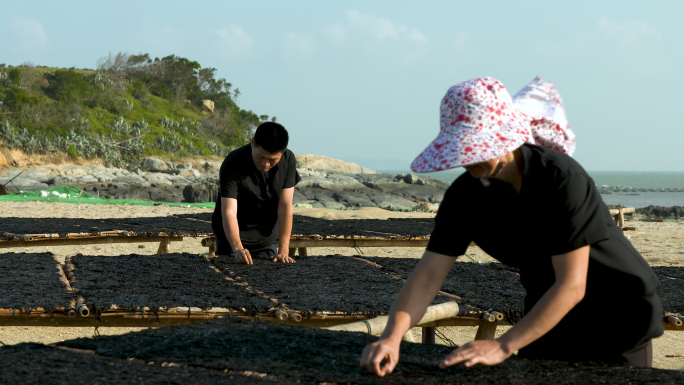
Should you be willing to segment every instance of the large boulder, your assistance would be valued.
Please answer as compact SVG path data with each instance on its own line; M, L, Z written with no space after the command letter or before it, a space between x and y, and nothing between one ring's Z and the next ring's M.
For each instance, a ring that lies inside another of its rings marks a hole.
M147 172L166 172L169 168L166 162L160 159L152 157L146 157L141 160L140 165L140 169Z
M204 114L208 115L212 115L214 112L215 105L213 101L212 100L204 99L206 100L202 100L201 111Z
M218 184L192 184L190 185L186 185L183 191L183 201L191 203L216 202L219 192L219 188Z
M377 174L376 171L363 167L353 163L318 155L308 154L296 154L297 168L313 170L319 171L324 170L350 174Z
M10 152L7 148L0 147L0 166L9 165L14 163L14 160Z

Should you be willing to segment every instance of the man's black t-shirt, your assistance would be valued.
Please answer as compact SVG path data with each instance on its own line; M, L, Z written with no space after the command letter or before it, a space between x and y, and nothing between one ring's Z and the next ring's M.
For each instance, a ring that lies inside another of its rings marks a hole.
M519 269L521 282L526 290L525 311L529 311L556 280L551 258L590 244L590 259L585 297L554 329L521 351L531 357L570 359L597 359L630 350L646 340L663 334L661 289L657 276L616 225L590 177L578 163L564 153L526 144L520 148L522 159L522 186L519 194L507 183L492 178L490 187L484 187L480 180L470 176L467 172L457 178L447 191L436 217L436 223L427 250L455 257L464 254L470 242L474 242L488 254L506 264ZM603 325L610 314L626 314L630 316L611 325L608 333Z
M221 197L237 199L237 219L240 231L240 240L246 248L257 248L269 246L274 243L278 235L277 226L277 212L279 199L282 189L294 187L301 179L296 169L296 162L294 154L289 150L284 151L279 162L266 173L260 172L256 167L252 158L252 146L248 144L230 153L225 159L220 170L220 190L212 220L212 227L220 242L228 243L223 227L221 207Z

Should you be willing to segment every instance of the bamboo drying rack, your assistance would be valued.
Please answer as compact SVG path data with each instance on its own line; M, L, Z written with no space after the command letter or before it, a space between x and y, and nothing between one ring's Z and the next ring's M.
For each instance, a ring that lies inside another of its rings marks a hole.
M285 309L274 309L257 314L222 308L201 309L197 308L174 308L155 313L148 308L135 311L110 309L96 316L82 309L84 304L77 301L69 306L48 311L40 308L27 312L11 309L0 309L0 326L68 326L157 327L201 322L220 317L235 317L318 327L330 327L369 320L368 316L334 312L303 313L298 311ZM160 232L155 235L139 234L135 232L120 230L97 233L70 233L65 236L57 234L18 234L7 240L0 240L0 248L21 247L150 242L160 242L157 254L168 253L171 241L182 241L184 237ZM299 235L291 236L290 254L307 255L307 247L426 247L430 236L409 237L389 234L384 237ZM498 325L510 325L499 312L477 311L436 319L417 325L423 329L423 343L434 343L436 327L451 326L478 326L476 339L493 339ZM666 330L684 330L684 319L681 315L668 313L663 318L663 324ZM636 228L624 226L624 214L635 213L635 208L610 209L610 214L614 216L616 225L625 230L636 230ZM215 255L215 239L213 234L196 234L191 237L202 237L202 246L209 247L209 255Z
M185 237L161 232L154 235L136 233L132 231L117 230L94 233L69 233L64 236L57 234L12 234L10 239L0 240L0 249L21 247L56 246L100 244L127 243L159 242L157 254L169 253L171 242L183 241ZM388 234L384 236L345 236L295 235L291 237L289 253L294 256L297 252L302 256L308 255L307 247L426 247L429 241L429 235L413 237ZM616 225L625 230L636 230L636 227L625 227L624 214L635 213L635 208L610 209L610 214L614 216ZM192 236L194 238L202 238L201 245L208 248L209 255L215 255L215 237L213 233L199 233ZM475 246L474 242L469 246Z
M70 314L71 306L48 311L39 307L28 312L13 309L0 309L0 326L43 326L66 327L159 327L188 324L206 321L222 317L234 317L323 328L362 322L367 325L373 318L365 315L353 315L337 312L324 312L306 313L283 309L274 309L257 314L222 308L214 308L206 309L177 307L155 313L147 307L136 311L112 309L102 312L99 316L92 313L86 316ZM423 328L424 343L434 343L434 328L452 326L477 326L476 339L493 339L498 325L511 325L499 312L473 311L465 314L434 319L415 326ZM670 313L663 317L664 330L684 331L684 316ZM368 334L373 332L368 328Z
M80 245L101 244L128 243L155 242L159 242L157 254L162 254L169 253L171 241L183 241L184 237L160 232L155 235L141 234L135 232L122 230L115 231L103 231L96 234L90 233L69 233L64 236L57 234L12 234L12 239L0 240L0 249L6 248L23 247L54 246ZM210 236L210 234L206 234L203 236Z

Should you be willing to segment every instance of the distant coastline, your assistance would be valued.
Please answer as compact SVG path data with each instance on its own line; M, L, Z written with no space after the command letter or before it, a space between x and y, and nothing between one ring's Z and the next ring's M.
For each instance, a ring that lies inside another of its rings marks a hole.
M668 207L677 206L684 206L684 171L668 172L661 171L657 172L633 171L588 171L602 195L604 202L608 205L620 205L638 208L647 207L651 205ZM417 175L424 175L439 179L449 185L465 171L461 168ZM376 170L380 172L392 174L403 173L412 173L408 169L392 169L390 170Z

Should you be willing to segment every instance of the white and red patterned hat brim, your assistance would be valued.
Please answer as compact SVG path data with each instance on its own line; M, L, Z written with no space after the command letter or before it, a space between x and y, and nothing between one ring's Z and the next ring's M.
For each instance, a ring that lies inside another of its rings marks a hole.
M440 112L440 134L412 163L410 168L415 172L432 172L484 162L504 155L520 147L531 136L529 118L514 106L510 96L501 83L494 78L476 78L456 85L450 88L442 100Z

